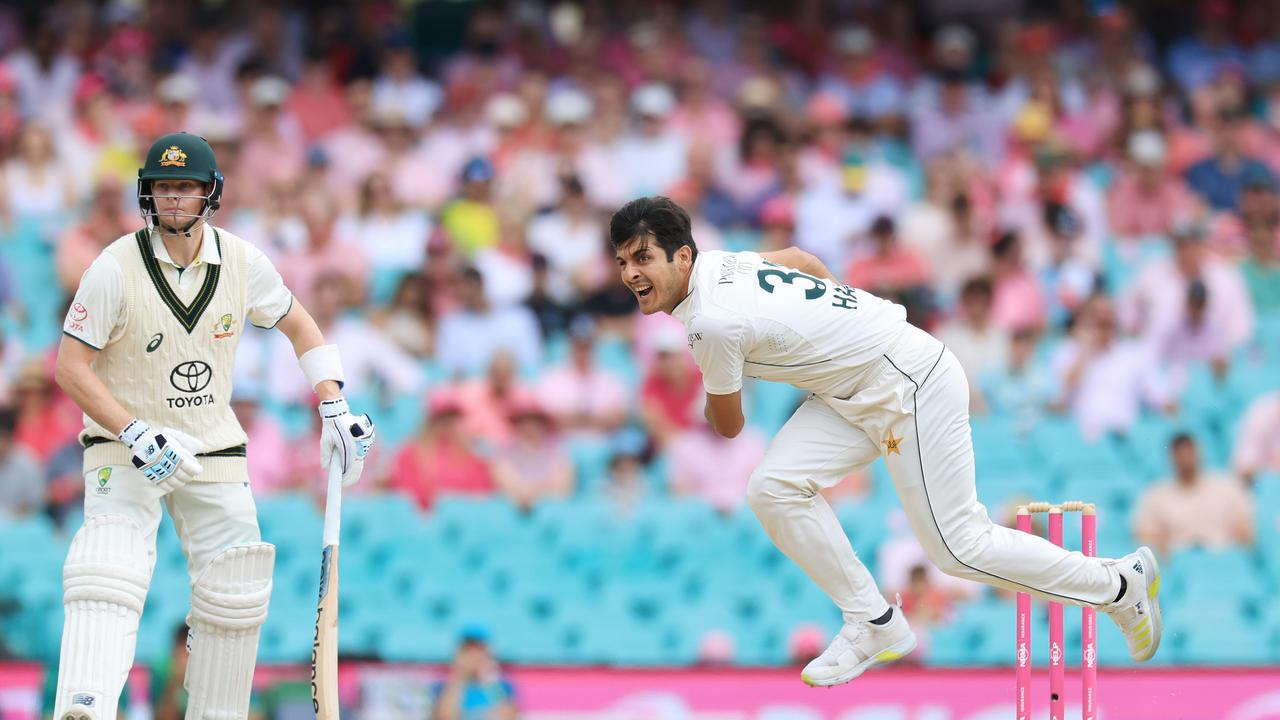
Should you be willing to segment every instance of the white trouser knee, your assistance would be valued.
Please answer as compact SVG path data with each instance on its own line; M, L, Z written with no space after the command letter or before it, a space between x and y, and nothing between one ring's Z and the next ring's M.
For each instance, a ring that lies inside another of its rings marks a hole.
M275 547L266 543L252 543L229 547L213 559L197 578L192 588L191 611L188 617L191 650L185 680L189 696L186 718L190 720L237 720L247 717L260 628L265 621L271 593Z
M114 720L121 692L134 658L137 631L150 580L152 561L141 531L133 521L121 515L97 515L88 517L72 541L63 571L65 615L54 716L58 720Z

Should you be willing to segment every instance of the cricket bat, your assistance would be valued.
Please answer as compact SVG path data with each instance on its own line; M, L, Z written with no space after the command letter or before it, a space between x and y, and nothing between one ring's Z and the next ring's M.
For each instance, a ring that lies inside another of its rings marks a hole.
M335 459L330 463L323 530L323 547L321 573L312 657L311 688L313 707L317 720L338 720L340 716L338 689L338 563L341 514L342 476L341 460Z

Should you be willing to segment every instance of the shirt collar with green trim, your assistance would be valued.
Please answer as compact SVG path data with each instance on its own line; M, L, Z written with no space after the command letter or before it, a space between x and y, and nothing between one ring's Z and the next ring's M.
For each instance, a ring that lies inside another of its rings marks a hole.
M198 256L191 267L196 267L204 263L221 265L221 258L212 228L206 221L202 225L202 235L201 248ZM184 269L173 261L158 231L153 228L150 235L150 239L153 256L158 260L175 268Z

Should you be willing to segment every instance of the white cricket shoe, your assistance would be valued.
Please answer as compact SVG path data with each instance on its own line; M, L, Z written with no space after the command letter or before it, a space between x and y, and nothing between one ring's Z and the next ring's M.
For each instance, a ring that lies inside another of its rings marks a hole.
M1125 637L1131 658L1137 662L1146 661L1153 657L1159 646L1162 632L1161 615L1158 598L1160 583L1160 572L1154 555L1148 547L1144 546L1114 562L1127 584L1125 595L1118 601L1101 606L1098 610L1109 615Z
M846 623L824 652L805 666L800 677L807 685L827 687L846 683L858 677L872 667L889 664L898 660L914 650L917 643L916 637L909 627L901 607L894 606L890 621L881 626L866 622Z
M97 693L87 692L77 692L72 695L70 705L64 709L58 720L98 720L99 716L97 708L101 705L101 698Z

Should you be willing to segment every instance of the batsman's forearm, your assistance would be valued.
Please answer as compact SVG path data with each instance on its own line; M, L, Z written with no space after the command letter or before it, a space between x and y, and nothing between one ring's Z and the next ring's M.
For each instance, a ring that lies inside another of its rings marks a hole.
M118 402L89 366L83 365L66 365L59 363L55 372L55 379L58 384L90 418L113 433L118 435L134 416Z
M298 359L310 351L325 344L323 333L302 303L295 300L286 316L276 326L290 341ZM314 389L320 400L331 400L341 396L341 388L336 381L323 381L316 384Z

